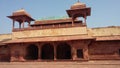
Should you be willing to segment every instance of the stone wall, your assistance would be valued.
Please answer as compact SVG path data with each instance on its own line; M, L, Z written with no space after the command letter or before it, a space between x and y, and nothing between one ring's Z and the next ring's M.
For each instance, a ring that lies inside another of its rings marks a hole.
M88 28L88 29L85 27L73 27L69 28L63 28L49 29L34 30L24 31L13 32L12 34L1 34L0 37L0 41L4 40L5 39L9 39L14 38L12 39L17 38L24 38L35 37L39 37L52 36L56 36L71 35L77 35L88 34L90 36L96 36L94 37L103 36L107 36L116 35L120 35L120 27L105 27L101 28L103 27L99 28Z
M90 45L89 46L89 51L90 59L103 59L108 60L106 59L111 59L115 60L116 59L120 59L120 51L119 53L120 45L120 41L100 41L102 42L98 41L100 42L94 42Z
M24 59L23 60L25 53L25 47L27 47L20 44L16 44L12 45L11 43L10 52L11 56L10 61L21 61L19 60L23 61Z
M80 35L87 34L87 28L85 27L73 27L71 28L63 28L49 29L45 29L35 30L23 31L15 32L11 33L13 34L13 39L21 38L25 38L36 37L45 37L50 36L48 37L53 36L60 36L73 35Z
M0 62L7 61L11 60L10 59L9 47L7 46L0 46Z
M73 52L73 56L74 56L73 60L89 60L88 49L88 45L90 42L90 40L79 40L77 41L73 41L69 42L72 48ZM79 49L82 49L83 51L83 58L78 58L77 53L78 48Z
M6 40L7 39L11 39L12 37L12 35L10 34L0 34L0 41Z
M107 36L120 35L120 27L102 27L104 28L100 27L102 28L94 28L88 29L88 34L91 36Z

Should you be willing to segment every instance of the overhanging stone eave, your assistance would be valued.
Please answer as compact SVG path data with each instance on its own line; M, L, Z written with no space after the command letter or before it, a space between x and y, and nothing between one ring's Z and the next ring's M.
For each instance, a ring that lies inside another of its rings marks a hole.
M49 42L62 41L67 41L80 40L95 40L95 38L94 37L84 36L57 36L55 37L40 37L36 38L38 37L32 38L24 38L16 39L5 42L4 41L5 44L18 43L25 43L38 42Z

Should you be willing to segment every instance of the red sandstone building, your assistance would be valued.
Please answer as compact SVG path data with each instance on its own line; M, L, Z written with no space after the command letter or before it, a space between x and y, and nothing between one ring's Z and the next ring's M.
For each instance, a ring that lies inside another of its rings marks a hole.
M86 7L86 4L78 2L71 6L72 7L68 10L66 10L67 14L68 14L69 18L64 19L50 20L35 20L23 9L13 12L14 13L10 16L7 17L13 20L13 26L12 33L10 34L4 34L0 35L0 61L8 61L12 62L17 61L19 62L24 61L68 61L81 61L100 60L120 60L120 27L114 27L116 26L111 27L91 28L87 28L87 26L86 22L87 16L90 16L91 14L91 9L90 7ZM81 17L85 19L84 20L80 20ZM34 24L31 24L31 21L34 21ZM16 23L18 27L16 29ZM27 24L27 28L26 26Z

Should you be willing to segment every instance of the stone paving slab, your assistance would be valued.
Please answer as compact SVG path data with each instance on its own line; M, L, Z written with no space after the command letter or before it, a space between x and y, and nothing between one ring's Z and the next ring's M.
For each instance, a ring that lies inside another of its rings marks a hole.
M93 61L83 62L79 62L75 61L77 62L1 62L0 64L0 68L120 68L120 61Z

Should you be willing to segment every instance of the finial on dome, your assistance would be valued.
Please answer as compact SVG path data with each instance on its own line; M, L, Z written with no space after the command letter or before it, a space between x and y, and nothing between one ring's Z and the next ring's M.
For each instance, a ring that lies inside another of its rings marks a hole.
M80 0L78 0L78 2L72 5L71 8L72 9L81 9L86 8L86 4L80 2Z

